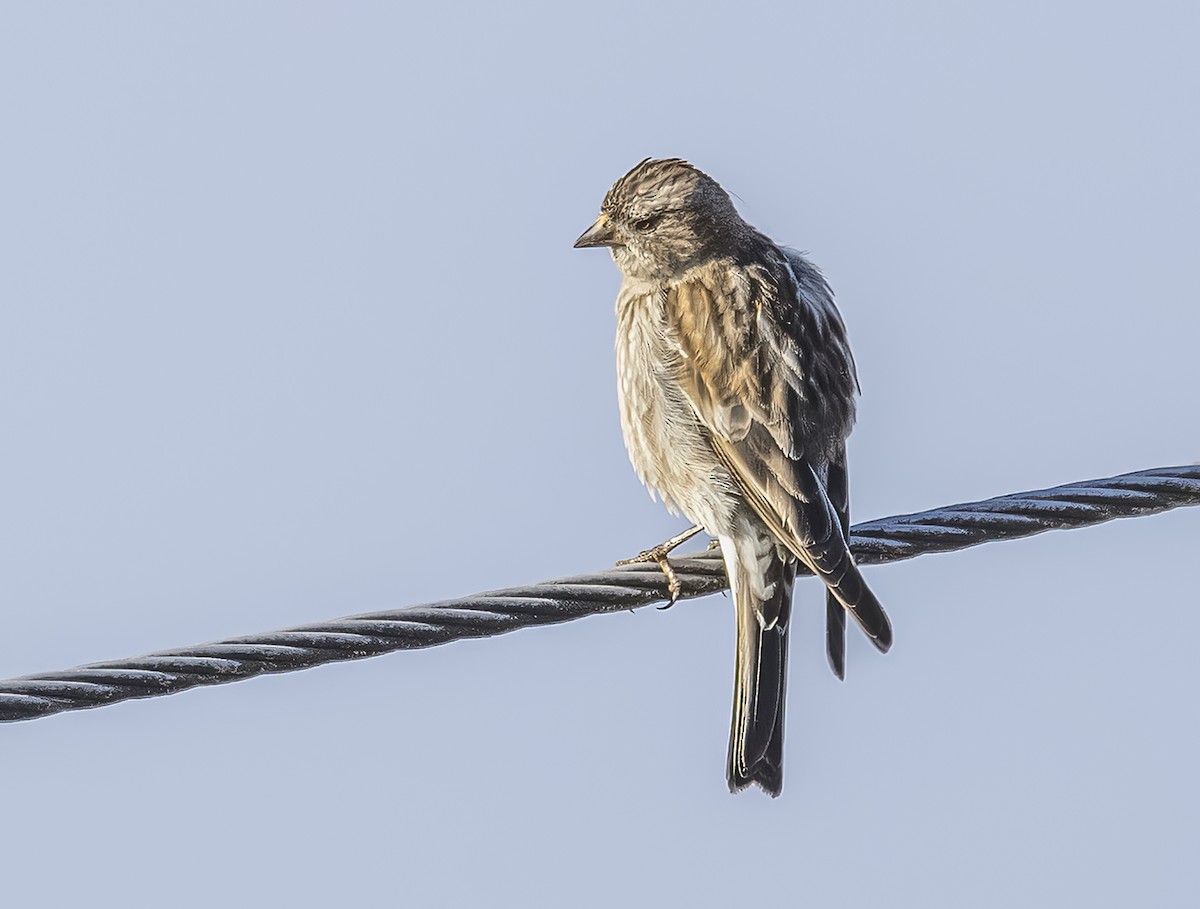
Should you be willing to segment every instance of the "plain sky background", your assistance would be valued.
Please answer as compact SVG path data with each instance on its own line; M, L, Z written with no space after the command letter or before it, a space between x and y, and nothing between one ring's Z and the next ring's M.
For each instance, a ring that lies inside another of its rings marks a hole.
M862 519L1197 459L1200 15L1193 3L430 4L368 3L6 3L0 8L0 678L598 569L681 529L637 484L619 438L612 350L617 269L603 253L571 250L611 182L644 156L687 156L735 193L744 216L781 242L809 251L839 293L865 390L850 450L854 517ZM732 607L721 597L0 727L0 861L5 906L119 905L840 906L1192 905L1198 843L1200 740L1196 719L1200 512L1187 510L866 570L896 624L896 647L884 658L854 636L847 683L833 680L822 651L823 599L812 581L797 592L783 798L727 794L723 775L734 655Z

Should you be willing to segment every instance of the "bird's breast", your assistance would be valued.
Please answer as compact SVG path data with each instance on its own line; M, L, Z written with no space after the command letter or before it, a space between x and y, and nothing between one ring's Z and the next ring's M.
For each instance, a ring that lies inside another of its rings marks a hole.
M616 352L620 415L624 440L636 473L653 494L657 493L671 511L682 513L714 534L731 524L738 500L731 477L714 452L709 430L702 424L677 379L682 352L667 321L661 294L623 291L618 298Z

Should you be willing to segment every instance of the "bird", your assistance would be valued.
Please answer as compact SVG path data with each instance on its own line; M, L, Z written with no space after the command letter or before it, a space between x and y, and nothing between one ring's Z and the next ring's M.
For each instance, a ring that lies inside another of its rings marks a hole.
M800 565L819 577L826 586L827 654L834 673L844 679L846 614L850 615L879 651L887 652L894 640L889 618L857 568L848 546L849 510L846 440L854 423L859 384L846 330L825 277L802 253L777 244L745 221L717 181L682 158L646 158L615 182L603 199L597 219L574 243L575 248L607 248L623 276L616 300L616 353L620 423L632 466L652 495L697 526L636 558L658 562L667 575L673 601L679 590L667 557L671 548L703 528L720 546L735 607L737 636L733 706L726 772L731 793L755 784L772 797L781 794L788 638L794 582Z

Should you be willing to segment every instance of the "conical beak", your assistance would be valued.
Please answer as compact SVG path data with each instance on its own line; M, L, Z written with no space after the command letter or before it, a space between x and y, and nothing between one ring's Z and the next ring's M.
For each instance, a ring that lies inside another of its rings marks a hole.
M574 248L605 247L611 247L623 245L620 241L608 215L601 214L592 226L587 229L574 243Z

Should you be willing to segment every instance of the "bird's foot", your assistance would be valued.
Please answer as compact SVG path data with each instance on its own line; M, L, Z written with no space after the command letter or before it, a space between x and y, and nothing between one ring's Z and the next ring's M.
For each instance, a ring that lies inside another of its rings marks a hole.
M682 592L681 583L668 557L671 551L701 531L700 525L695 525L682 533L658 545L643 551L634 557L618 561L616 566L652 562L657 564L667 580L669 598L667 603L658 609L668 609L676 603Z
M682 592L681 584L675 571L668 558L669 549L662 544L644 551L634 557L618 561L615 565L620 566L632 564L653 562L657 564L667 580L668 592L668 603L657 608L666 610L675 604Z

